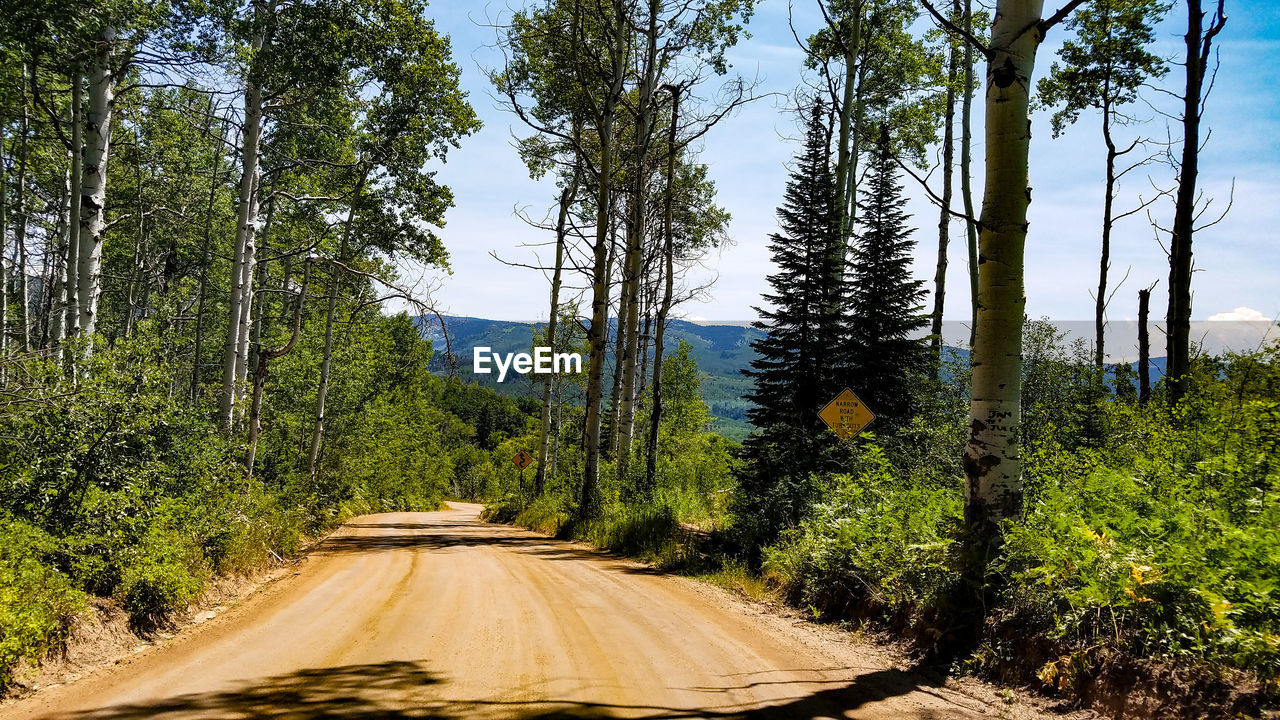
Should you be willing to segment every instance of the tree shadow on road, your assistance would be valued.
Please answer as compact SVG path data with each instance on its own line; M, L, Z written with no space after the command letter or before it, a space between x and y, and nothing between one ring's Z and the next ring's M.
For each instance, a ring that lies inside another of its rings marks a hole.
M826 681L827 686L803 696L775 700L769 707L742 708L731 699L732 693L756 687L763 683L735 681L724 687L685 688L704 694L697 707L599 703L557 698L445 700L447 682L421 662L387 662L300 671L220 691L175 696L151 702L114 706L52 717L58 720L82 719L87 720L211 720L259 718L270 720L446 720L502 718L513 720L539 720L611 718L754 720L807 720L837 717L879 701L922 691L952 703L919 676L902 670L883 670L859 674L846 681ZM977 716L971 708L955 704L952 709L892 708L868 717L923 720ZM522 691L514 694L526 698L538 693Z

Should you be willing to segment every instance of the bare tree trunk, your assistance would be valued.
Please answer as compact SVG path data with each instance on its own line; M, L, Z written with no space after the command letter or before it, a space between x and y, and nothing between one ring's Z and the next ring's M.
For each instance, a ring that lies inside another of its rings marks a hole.
M613 276L614 261L618 262L621 278L614 333L614 347L613 351L614 365L609 405L609 414L604 433L607 439L608 453L616 458L618 447L620 420L620 404L622 389L623 373L622 368L628 327L626 323L631 298L627 276L627 248L622 248L620 260L616 239L611 245L611 253L609 263L609 276ZM630 219L632 214L630 206L624 211L626 231L625 242L629 248L631 237Z
M239 318L237 324L235 375L235 407L240 408L243 404L251 349L250 336L253 314L254 296L254 280L256 276L257 250L258 233L250 232L245 234L245 239L239 285L241 296L239 304ZM259 172L252 195L251 206L251 214L255 219L260 217L261 201L261 173ZM234 417L236 423L240 421L239 410Z
M547 328L547 343L553 355L557 349L556 337L560 303L559 296L561 287L567 232L567 224L569 213L576 196L579 179L579 167L575 165L573 178L561 193L556 230L556 247L553 273L550 292L550 312ZM543 378L542 401L538 458L538 465L535 477L535 496L540 496L543 492L547 475L547 465L552 415L551 411L553 374L545 374Z
M664 410L662 390L662 375L665 347L665 332L669 310L672 304L674 284L673 202L675 167L677 154L676 139L679 113L680 89L673 86L671 118L668 141L668 152L663 203L663 295L658 307L655 325L652 395L644 490L647 496L651 498L656 486L656 457L661 421Z
M1111 112L1109 102L1104 104L1102 115L1103 134L1107 149L1105 174L1104 203L1098 291L1095 300L1095 367L1102 370L1105 362L1105 337L1107 298L1107 286L1110 263L1111 236L1113 227L1114 201L1116 178L1116 160L1119 154L1111 135Z
M253 391L249 416L249 425L248 448L245 461L246 469L246 477L252 477L256 454L256 450L261 431L261 409L269 363L273 360L282 357L292 350L300 337L301 321L312 267L312 263L309 259L304 268L304 276L295 309L292 335L284 346L270 351L260 352L254 376Z
M194 353L189 397L193 402L199 397L201 368L203 356L204 320L204 311L207 295L208 273L212 258L211 233L223 144L226 140L220 135L218 145L214 151L213 164L210 174L210 186L202 242L202 261L199 280L199 287L196 311L196 324L194 334ZM212 97L208 105L208 122L206 126L206 133L212 128L214 112Z
M987 556L998 547L1001 522L1022 513L1023 484L1019 440L1021 417L1021 348L1025 309L1024 254L1031 191L1028 185L1028 158L1030 143L1029 94L1036 52L1041 39L1039 29L1043 0L999 0L994 16L986 93L986 181L982 211L976 339L972 352L972 389L969 435L962 462L966 473L965 520L977 567L985 568Z
M316 409L316 417L308 460L308 473L312 479L316 478L325 429L326 415L326 402L332 364L333 344L333 333L338 295L340 290L341 267L331 264L331 278L326 310L326 327L320 375L317 388ZM356 213L356 207L364 186L366 175L362 174L352 194L347 218L339 250L339 262L346 263L352 230Z
M7 165L4 161L4 141L3 128L0 128L0 383L7 381L7 361L9 353L8 338L9 334L8 327L8 292L9 280L7 235L8 237L8 178L6 173Z
M836 189L835 193L841 242L848 238L852 230L852 220L847 211L851 204L851 190L853 157L856 141L851 135L855 132L853 125L856 104L855 89L857 82L857 62L861 44L863 3L859 0L851 4L848 37L843 39L845 76L842 91L843 96L839 113L839 127L837 141Z
M67 258L70 242L70 223L69 208L71 188L70 169L64 175L63 191L59 201L59 221L57 231L59 245L51 275L54 284L51 294L51 301L48 313L46 335L46 349L51 350L55 361L60 364L63 358L63 351L65 327L65 317L68 291L67 274L68 265Z
M621 363L622 380L617 459L618 477L625 477L630 465L632 441L634 430L636 385L638 366L640 291L647 217L648 156L649 152L657 68L658 36L658 17L662 4L659 0L649 0L648 21L644 74L639 90L636 123L635 152L635 185L633 201L633 218L629 232L625 275L629 283L629 290L624 284L624 291L629 295L626 318L627 336Z
M1150 343L1148 326L1150 313L1150 300L1153 286L1138 292L1139 303L1138 318L1138 337L1139 355L1138 364L1139 386L1139 401L1143 406L1149 402L1151 394L1150 369Z
M88 110L86 116L81 189L79 249L78 256L79 331L85 338L85 357L91 357L101 291L101 271L107 183L107 171L110 149L115 76L112 67L116 34L114 29L106 28L96 37L88 86Z
M959 51L956 42L952 39L948 62L948 82L946 96L944 118L942 203L938 227L939 232L937 261L934 282L934 303L932 316L931 343L936 356L941 359L943 344L942 337L950 234L955 146L954 130L956 102L956 85L959 73Z
M126 293L126 312L124 336L132 335L137 299L137 287L140 282L139 277L145 274L142 268L144 262L143 247L145 228L144 202L142 189L143 185L143 161L139 158L135 168L136 174L136 193L138 228L138 233L134 243L130 275ZM135 145L141 149L141 137L135 134Z
M78 69L72 72L71 109L71 126L70 177L71 183L69 203L66 284L67 303L65 308L64 341L78 337L80 333L79 290L79 261L82 200L83 148L83 78ZM66 353L66 361L73 366L75 361L72 353Z
M226 338L224 345L220 410L220 420L225 432L230 433L234 429L236 417L235 408L240 359L241 323L247 319L244 309L247 256L251 254L257 219L256 189L259 164L262 115L262 87L252 82L246 90L244 101L244 127L242 139L242 169L237 216L237 230L231 268L231 287ZM261 34L255 37L254 50L260 51L263 39Z
M18 304L20 319L20 333L22 352L27 354L31 349L30 294L28 280L28 256L26 244L28 222L26 193L29 147L29 120L26 95L26 66L23 62L20 74L20 84L19 101L21 105L20 130L16 160L17 169L15 207L15 221L14 234L16 255L18 264L17 275Z
M1188 26L1185 38L1186 52L1186 82L1183 113L1183 147L1178 173L1179 180L1170 248L1169 302L1166 319L1166 346L1167 366L1166 375L1170 403L1180 402L1187 390L1187 375L1190 364L1190 321L1192 310L1191 284L1193 267L1192 246L1195 229L1201 116L1205 90L1204 81L1214 39L1225 23L1223 0L1219 0L1214 17L1206 28L1201 0L1187 0Z
M627 23L622 4L617 0L612 0L613 19L612 74L598 113L598 134L600 153L597 199L596 236L592 276L592 316L588 336L590 359L586 391L583 441L584 447L584 473L579 511L581 517L593 517L598 505L598 485L603 389L603 372L606 350L606 337L609 285L607 258L610 225L612 162L614 139L614 113L625 80L626 57L624 37Z
M966 231L971 308L969 346L974 346L978 314L978 236L977 227L973 220L976 216L971 184L972 164L972 110L974 90L974 58L972 45L965 41L963 57L964 92L962 96L961 127L961 194L966 219ZM971 30L973 25L972 0L964 0L963 17L965 30Z

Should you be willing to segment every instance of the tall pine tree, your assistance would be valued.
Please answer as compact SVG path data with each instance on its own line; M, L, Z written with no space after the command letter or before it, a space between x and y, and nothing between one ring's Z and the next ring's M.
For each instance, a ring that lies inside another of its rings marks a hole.
M738 516L746 545L757 547L773 539L781 528L796 523L817 494L811 474L837 469L839 455L834 439L817 414L843 385L846 374L842 360L846 337L842 312L847 302L844 267L846 254L839 238L834 176L830 163L825 111L820 102L815 104L807 127L804 150L797 156L778 216L782 232L771 236L770 250L778 270L768 278L772 292L763 296L771 308L755 308L761 319L754 324L767 334L752 344L757 356L745 374L754 380L747 417L757 430L744 443Z
M923 305L925 294L921 281L911 278L910 265L916 243L912 238L913 229L906 224L910 217L903 209L905 204L887 129L882 128L876 156L870 168L867 191L860 203L859 229L854 243L850 287L849 356L854 390L878 417L877 426L882 431L899 427L909 421L913 412L912 393L913 378L926 369L929 358L924 338L914 336L929 323Z

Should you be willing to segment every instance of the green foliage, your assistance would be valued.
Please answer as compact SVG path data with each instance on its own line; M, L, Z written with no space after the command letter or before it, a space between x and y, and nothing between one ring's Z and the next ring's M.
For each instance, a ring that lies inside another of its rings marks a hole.
M891 153L888 127L883 127L860 207L849 278L847 362L855 392L877 414L879 427L901 425L914 415L912 385L925 370L928 356L924 340L916 336L929 323L922 312L925 294L922 281L913 279L910 268L915 247L896 162Z
M1065 348L1045 324L1028 331L1026 477L1029 501L1025 519L1007 524L998 572L1003 582L989 609L989 642L1008 660L1023 655L1029 646L1047 642L1055 658L1104 647L1138 658L1164 658L1241 669L1273 682L1280 671L1280 475L1275 458L1280 445L1280 345L1260 353L1200 361L1189 396L1176 408L1111 397L1085 352ZM933 410L899 435L876 438L886 450L863 444L854 473L826 478L819 499L803 522L765 552L765 578L782 588L791 600L822 615L852 616L916 627L927 643L947 628L929 625L947 616L951 590L961 578L961 557L955 547L962 506L961 479L952 459L943 459L933 448L953 447L965 421L955 402L940 395ZM1061 664L1051 660L1040 672L1042 681L1060 685Z
M204 588L208 574L202 549L193 538L162 521L150 527L138 543L128 548L128 560L116 593L120 598L134 628L144 633L159 626L173 613L183 610L199 597Z
M9 364L5 370L24 381L10 384L12 404L0 417L0 433L11 440L0 445L0 577L4 603L0 612L0 684L10 682L12 669L22 658L33 663L61 642L88 593L118 600L139 633L160 629L200 598L216 574L248 573L296 554L310 537L357 513L435 509L462 481L458 473L479 471L478 493L496 487L493 454L473 444L476 429L441 406L490 408L490 441L527 428L530 418L515 401L432 377L428 371L431 347L407 316L385 317L373 311L349 328L339 349L330 398L333 411L319 473L314 479L299 471L298 441L309 439L314 417L314 364L322 338L323 315L308 317L298 351L280 360L267 384L264 428L255 475L246 479L241 444L225 437L212 422L211 407L173 393L173 377L181 377L160 322L146 320L128 337L100 347L73 385L55 363L41 360Z
M1039 103L1050 107L1063 106L1051 117L1055 138L1078 119L1085 109L1097 109L1108 115L1107 122L1129 123L1130 119L1122 115L1113 115L1117 107L1135 102L1142 85L1167 73L1167 61L1147 50L1155 40L1155 26L1169 9L1170 3L1159 0L1098 0L1087 4L1067 19L1066 27L1076 32L1076 37L1066 41L1057 52L1063 63L1054 62L1047 76L1038 83Z
M830 164L825 113L821 104L816 102L806 123L805 147L798 155L778 215L782 233L773 235L769 246L778 270L768 278L772 292L764 297L771 307L758 309L762 318L755 326L768 334L751 343L757 354L746 374L754 382L748 398L754 405L746 415L758 431L745 440L742 457L746 461L738 478L742 487L735 512L743 544L749 547L770 542L782 528L796 524L816 495L816 485L808 479L812 472L827 472L839 469L840 453L834 435L825 431L817 413L848 381L842 356L847 334L842 315L847 299L844 244L838 237L838 214L835 207L835 182Z
M85 594L75 588L69 577L48 565L48 558L56 551L56 539L32 526L0 512L0 688L11 683L13 669L22 660L35 662L65 639L73 621L85 608Z
M843 616L881 613L892 615L931 606L937 602L954 577L948 559L963 505L957 480L942 486L927 486L902 473L875 445L864 445L854 473L834 476L823 490L821 499L799 527L785 532L779 544L765 550L764 575L781 586L793 601L816 612Z

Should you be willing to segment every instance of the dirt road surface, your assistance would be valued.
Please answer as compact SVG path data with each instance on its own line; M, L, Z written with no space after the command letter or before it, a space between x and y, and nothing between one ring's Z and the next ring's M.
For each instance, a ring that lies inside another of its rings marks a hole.
M223 614L164 643L69 684L48 688L0 711L2 718L85 718L91 720L265 718L396 720L411 718L549 718L925 719L1038 716L1031 708L939 686L894 666L883 651L831 637L831 633L754 608L719 589L518 529L478 521L480 506L457 503L445 512L384 514L358 518L328 540L289 576Z

